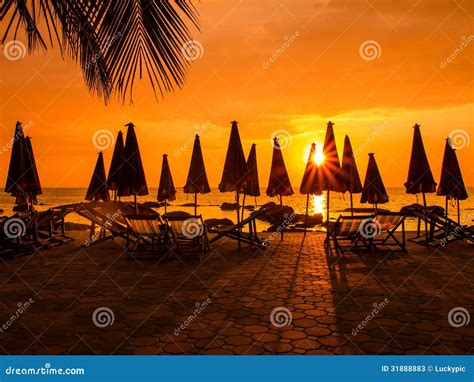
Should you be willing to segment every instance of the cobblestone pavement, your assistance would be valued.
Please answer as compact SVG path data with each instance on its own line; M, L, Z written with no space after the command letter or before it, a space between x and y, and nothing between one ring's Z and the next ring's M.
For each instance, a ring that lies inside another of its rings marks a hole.
M189 259L184 262L177 259L160 260L153 258L126 259L120 239L79 251L77 246L86 236L77 233L75 242L34 255L0 263L0 325L0 352L4 354L347 354L375 353L384 354L472 354L474 343L473 320L466 322L472 312L473 248L462 242L434 251L409 243L409 254L370 254L328 258L323 251L323 234L309 233L303 245L302 234L286 234L283 243L276 236L263 254L253 249L237 252L235 242L222 241L202 263Z

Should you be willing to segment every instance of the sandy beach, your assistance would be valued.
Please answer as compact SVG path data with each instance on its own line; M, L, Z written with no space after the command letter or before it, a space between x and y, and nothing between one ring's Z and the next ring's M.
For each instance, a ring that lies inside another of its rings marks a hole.
M264 252L254 248L236 252L236 242L225 240L216 242L202 263L191 259L128 258L121 238L81 250L77 247L88 238L86 232L69 232L76 241L29 256L19 256L3 263L0 283L3 292L0 322L5 323L0 334L0 353L6 354L325 354L473 354L474 330L472 326L453 327L447 318L452 308L472 306L473 247L461 242L450 244L448 249L429 249L412 243L408 243L408 253L372 254L327 257L323 248L324 234L310 232L304 241L301 233L287 233L283 242L275 238ZM93 312L100 308L110 313L107 322L98 321Z

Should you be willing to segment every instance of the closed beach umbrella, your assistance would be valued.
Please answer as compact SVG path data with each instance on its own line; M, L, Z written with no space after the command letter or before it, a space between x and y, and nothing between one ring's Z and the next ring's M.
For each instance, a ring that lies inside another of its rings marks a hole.
M344 142L344 147L342 160L341 173L341 180L344 185L344 189L350 193L351 214L353 217L353 194L362 193L362 186L359 174L358 172L352 147L349 137L346 134Z
M40 193L41 189L39 185L39 181L35 175L35 170L36 166L30 152L26 138L24 134L21 122L17 122L15 127L9 167L5 189L5 192L9 193L16 198L17 204L25 204L26 209L29 210L29 202L34 200L36 193Z
M406 194L415 194L422 193L425 218L425 235L428 240L428 228L426 218L426 209L427 205L426 200L426 193L431 193L436 192L436 183L431 171L423 143L419 124L414 124L414 131L411 155L407 181L405 182Z
M123 162L124 143L123 139L123 135L122 131L119 131L115 145L112 158L110 165L109 170L107 181L108 189L114 192L114 201L116 200L118 187L119 189L120 172Z
M194 142L193 149L190 166L188 174L186 183L184 187L184 192L189 194L194 194L194 214L197 215L197 193L204 194L211 192L208 181L205 167L203 157L199 136L196 134Z
M246 183L244 191L243 201L242 206L242 218L243 220L244 213L245 201L246 195L255 197L255 203L256 201L256 197L260 196L260 190L258 172L257 164L256 147L255 142L252 146L247 159L247 166L248 172L246 178Z
M28 188L28 192L30 196L32 204L37 204L37 195L42 195L42 188L40 183L39 176L37 169L34 153L31 141L31 139L28 135L26 138L26 145L28 153L29 159L29 163L31 167L32 173L32 177L31 182Z
M231 132L221 180L219 187L220 192L236 192L237 214L237 223L240 223L240 207L239 194L244 191L246 186L247 166L238 129L237 122L232 120L231 125ZM240 250L240 228L238 231L238 246Z
M105 168L103 156L103 152L100 152L95 166L93 174L91 178L90 184L85 197L85 200L92 201L98 201L100 200L109 202L110 198L107 186Z
M318 183L318 166L315 160L316 148L316 144L312 142L309 154L300 188L300 193L307 196L306 203L305 224L304 231L304 235L306 235L308 212L309 202L309 198L311 194L321 194Z
M329 240L330 236L329 218L330 202L330 191L341 192L345 192L343 184L341 181L340 164L333 130L334 122L328 121L327 128L323 148L324 161L319 165L318 174L319 191L327 191L326 200L327 226L327 234L325 243L327 246L328 250L330 250Z
M176 191L172 177L168 161L167 154L163 154L162 169L159 184L157 198L158 202L165 202L165 215L167 211L167 200L176 200Z
M123 164L120 173L119 184L117 192L119 197L134 196L135 207L137 214L138 212L137 196L141 196L148 195L148 189L140 154L137 138L135 132L133 122L126 125L128 127L123 156Z
M437 192L437 196L445 196L446 200L445 215L448 216L448 199L455 200L457 201L457 210L458 222L460 225L460 212L459 201L464 200L468 198L467 190L464 184L463 178L456 154L455 150L452 146L449 137L446 142L443 160L440 180Z
M377 210L377 205L386 203L390 200L387 193L381 176L373 153L369 153L369 158L367 170L362 192L361 199L361 203L369 203L375 205L375 209Z
M271 197L275 196L279 197L281 210L281 238L283 241L283 233L284 229L283 224L283 205L282 200L283 196L289 196L294 193L289 178L282 154L281 148L278 141L278 138L274 138L273 145L273 153L268 187L266 191L267 195Z

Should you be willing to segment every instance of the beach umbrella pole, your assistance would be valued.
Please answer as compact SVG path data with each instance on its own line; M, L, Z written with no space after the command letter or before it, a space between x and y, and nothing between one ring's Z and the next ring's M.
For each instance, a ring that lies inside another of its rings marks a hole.
M283 208L282 199L282 195L280 195L280 217L281 223L280 221L281 235L281 239L283 242L284 236L283 217Z
M330 231L329 220L329 216L330 198L330 192L328 188L327 193L326 204L327 222L327 228L326 243L329 253L330 251L330 234L329 229Z
M457 199L457 210L458 224L460 224L460 206L459 199Z
M426 243L428 246L428 231L427 214L427 208L426 195L425 193L421 193L423 194L423 199L425 223L425 233Z
M304 235L306 235L307 230L307 226L309 211L309 199L310 195L308 192L306 203L306 207L305 222L304 231Z
M194 215L197 216L197 193L195 193L194 196Z
M137 196L138 195L134 194L134 202L135 206L136 214L138 214L138 209Z
M351 216L354 216L353 203L353 196L351 191L350 193L350 202L351 212Z
M242 209L241 220L245 219L244 218L244 216L245 204L246 194L244 192L243 198Z
M445 200L445 216L447 220L448 217L448 198L446 195Z
M165 199L164 204L165 202L164 206L165 212L165 216L167 213L167 199Z
M240 216L239 199L239 192L237 188L236 192L237 210L237 224L240 224ZM240 225L237 230L238 238L238 247L239 251L241 249L240 234Z

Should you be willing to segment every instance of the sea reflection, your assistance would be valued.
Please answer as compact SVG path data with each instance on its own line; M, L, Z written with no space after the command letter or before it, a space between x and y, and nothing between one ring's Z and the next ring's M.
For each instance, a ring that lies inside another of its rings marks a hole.
M324 193L321 195L312 195L311 199L310 208L310 214L317 214L319 213L323 215L323 220L326 220L326 207L325 209L326 203L326 194Z

